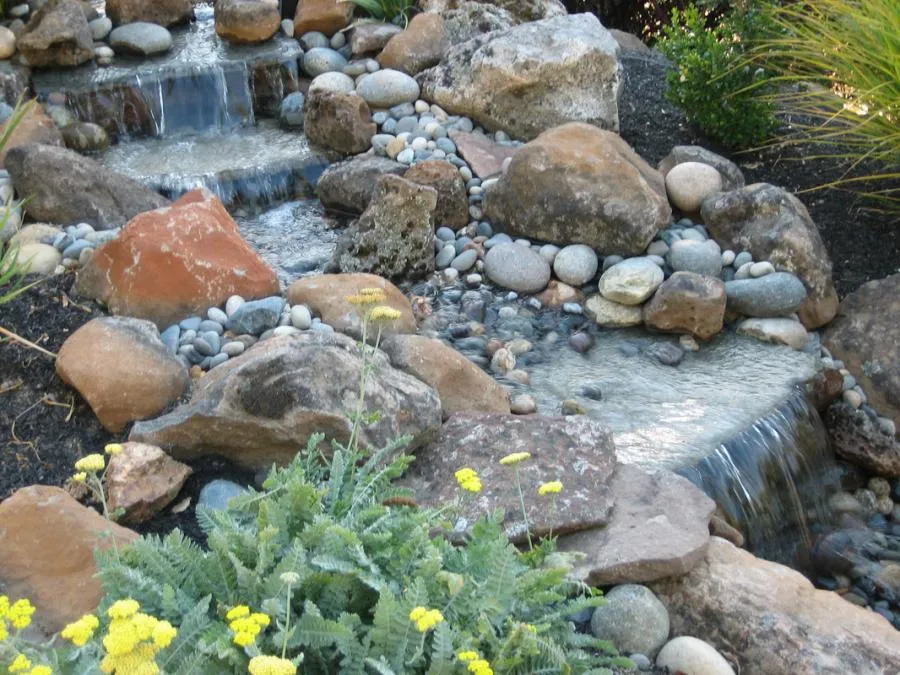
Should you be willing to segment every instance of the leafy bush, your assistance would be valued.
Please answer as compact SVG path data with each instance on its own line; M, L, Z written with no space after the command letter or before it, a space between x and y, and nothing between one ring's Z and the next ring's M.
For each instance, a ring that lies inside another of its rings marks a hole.
M390 22L405 27L407 24L416 6L416 0L344 0L350 2L366 12L371 17L381 21Z
M768 15L755 6L733 9L712 26L707 25L708 10L692 5L684 10L673 10L672 23L664 28L657 47L674 62L675 69L667 75L667 98L684 110L688 118L712 138L731 148L747 148L764 142L775 130L777 125L772 102L760 96L759 88L770 76L762 69L747 64L747 53L751 46L772 30Z

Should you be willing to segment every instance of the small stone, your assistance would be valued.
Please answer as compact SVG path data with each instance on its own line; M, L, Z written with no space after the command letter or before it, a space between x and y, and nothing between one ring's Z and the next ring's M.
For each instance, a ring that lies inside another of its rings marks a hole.
M591 621L592 634L599 639L609 640L622 652L638 652L652 657L656 655L668 640L670 629L669 615L665 607L649 588L635 584L627 584L616 587L606 595L606 604L596 608Z
M531 395L525 394L519 394L512 397L510 404L510 410L512 414L521 415L526 415L535 413L537 410L537 404L535 400Z
M631 306L640 304L650 297L664 280L664 274L660 267L645 257L637 257L625 260L607 269L600 278L598 289L602 296L609 300Z
M516 357L509 349L501 348L495 352L491 359L491 369L495 372L503 374L515 369L516 365Z
M842 392L842 400L848 405L854 409L858 409L863 403L863 398L861 394L853 389Z
M212 307L207 312L207 316L209 320L214 321L224 326L228 320L228 314L217 307Z
M454 268L461 272L467 271L473 267L477 259L477 251L472 249L465 250L454 258L450 264Z
M765 261L753 263L749 268L749 274L751 278L758 278L775 272L775 269L771 262Z
M690 272L712 276L718 276L721 271L722 265L721 255L717 248L710 245L705 242L683 239L673 243L669 252L667 259L673 270Z
M347 60L338 52L329 48L323 48L317 47L311 49L304 54L302 60L303 69L313 78L327 72L342 72L344 68L347 64Z
M529 248L508 243L502 243L489 249L485 259L485 273L489 279L500 286L522 293L537 293L545 288L550 278L550 266L544 259Z
M238 356L243 353L246 347L243 342L235 341L224 343L221 349L221 353L228 355L230 357Z
M309 308L304 305L296 305L291 308L290 315L291 325L300 330L307 330L311 327L312 317Z
M647 354L657 359L661 364L671 366L678 366L684 355L684 351L679 346L669 342L661 342L651 345L647 350Z
M736 255L733 250L726 250L721 253L722 265L725 266L731 265L735 261Z
M357 87L357 93L371 106L377 108L388 108L401 103L414 101L418 98L420 93L419 86L415 80L407 74L400 71L389 69L384 69L371 74L359 83Z
M236 311L246 302L242 296L234 295L229 297L225 305L225 312L228 317L233 316Z
M581 286L589 282L597 273L599 262L596 252L588 246L579 244L566 246L557 252L552 261L553 269L557 277L562 281L573 286ZM545 246L539 250L544 251ZM546 260L546 255L542 255Z
M668 642L657 655L656 664L657 668L668 668L670 673L683 673L691 675L736 675L731 666L719 652L709 644L697 638L686 636L680 636Z
M237 333L259 334L270 328L277 326L285 304L284 298L274 296L265 299L246 302L237 309L229 318L227 328Z
M135 22L120 26L112 30L109 36L109 44L117 54L121 53L140 56L149 56L164 53L172 47L172 36L166 28L157 24L146 22Z
M217 510L222 511L227 510L229 501L234 498L242 495L246 492L245 488L231 481L220 479L216 479L206 484L201 490L198 499L198 506L204 506L213 510Z

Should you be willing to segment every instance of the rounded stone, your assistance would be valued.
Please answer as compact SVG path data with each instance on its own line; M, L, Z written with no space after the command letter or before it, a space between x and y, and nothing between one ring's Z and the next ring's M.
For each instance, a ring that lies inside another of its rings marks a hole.
M206 484L202 488L198 497L198 505L202 505L214 510L226 510L231 499L239 496L245 493L245 489L241 486L231 481L220 479L216 479Z
M647 587L635 584L627 584L616 587L606 595L606 604L595 609L591 622L591 630L595 637L613 642L620 652L629 653L637 652L653 657L663 646L669 638L670 624L668 612L663 604Z
M534 398L528 394L519 394L514 396L513 396L510 402L510 410L512 414L523 415L534 414L537 410L537 404Z
M757 278L750 278L726 282L726 291L728 308L747 316L759 317L780 316L787 315L798 310L807 293L802 281L792 274L784 272L776 272Z
M325 49L331 47L329 39L324 33L317 31L309 31L300 36L299 41L304 50L308 51L316 48Z
M673 242L666 259L674 271L682 271L718 277L722 268L722 258L718 249L704 242L693 240L684 239Z
M401 103L414 101L419 98L420 90L419 85L412 77L400 71L389 69L384 69L371 74L364 79L357 87L357 93L371 106L377 108L387 108Z
M598 285L598 289L601 295L609 300L626 305L637 305L642 303L651 296L664 280L664 274L661 268L649 258L643 257L637 257L624 260L612 266L604 272Z
M231 317L246 301L242 297L237 295L233 295L228 298L225 305L225 312L228 317Z
M581 286L589 282L597 273L599 262L597 254L591 247L581 244L574 244L562 248L553 259L553 269L557 277L562 281L573 286Z
M280 105L279 112L279 121L281 125L290 128L302 128L304 123L305 105L305 95L301 92L294 92L284 97Z
M3 25L0 29L0 59L5 60L10 58L15 54L16 48L16 41L15 34L8 28Z
M749 276L753 278L758 278L775 272L775 269L772 263L767 261L762 261L751 264L749 268Z
M454 258L450 264L450 266L461 272L466 272L474 266L477 259L477 250L469 249L462 252Z
M311 49L304 54L302 62L303 68L310 76L314 78L326 72L341 72L347 64L347 60L337 51L327 48L316 47Z
M688 213L698 212L704 199L714 193L722 190L723 182L721 174L712 166L697 162L684 162L673 167L665 177L666 190L671 203L683 212Z
M320 90L326 90L341 93L352 93L356 87L353 79L347 75L341 72L330 71L319 75L314 78L310 84L309 91Z
M689 636L680 636L666 643L657 656L656 665L660 668L668 668L671 673L684 673L688 675L735 675L735 671L725 659L714 647L702 640Z
M62 261L63 255L52 245L37 242L22 244L18 250L17 263L21 265L22 270L32 274L51 275ZM0 268L0 274L4 273L6 269Z
M312 319L310 310L304 305L299 305L299 304L292 307L290 313L291 325L301 330L307 330L311 327Z
M114 28L109 35L110 45L116 53L120 53L143 56L147 56L164 53L172 47L172 34L165 28L156 24L145 22L135 22Z
M502 287L522 293L537 293L545 288L550 278L550 267L546 260L529 248L512 243L503 243L491 248L485 257L485 273L491 281Z

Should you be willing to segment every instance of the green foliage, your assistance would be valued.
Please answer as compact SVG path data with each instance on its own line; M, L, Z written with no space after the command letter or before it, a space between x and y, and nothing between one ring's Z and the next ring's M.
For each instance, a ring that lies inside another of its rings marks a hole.
M353 4L358 8L363 10L371 17L380 21L389 22L405 27L407 24L416 6L416 0L343 0Z
M467 667L456 655L467 649L490 661L494 673L572 673L603 672L602 667L623 663L610 644L576 633L569 617L587 607L602 605L603 599L581 584L567 579L567 560L549 540L525 555L509 543L502 529L502 513L480 520L463 546L455 546L438 533L447 525L441 513L412 506L407 493L392 484L413 459L400 453L402 440L368 457L334 443L328 462L320 454L322 438L317 435L286 469L272 468L261 492L252 491L232 501L227 511L198 511L209 542L206 551L176 531L163 538L145 537L123 551L97 554L108 601L128 595L140 602L143 610L174 623L180 631L160 662L167 673L245 673L248 654L285 652L289 659L303 654L303 673L465 673ZM271 615L273 624L246 650L235 645L223 616L238 603ZM412 608L438 608L445 620L423 633L410 618ZM288 594L285 579L293 580Z
M747 63L747 52L755 42L770 33L771 25L767 15L755 4L744 9L734 8L711 27L707 25L708 10L692 5L682 11L674 10L671 24L665 27L658 48L673 61L676 68L667 75L667 98L684 110L688 118L712 138L731 148L747 148L764 142L775 130L777 125L772 102L760 97L758 89L769 77L764 69L754 67Z

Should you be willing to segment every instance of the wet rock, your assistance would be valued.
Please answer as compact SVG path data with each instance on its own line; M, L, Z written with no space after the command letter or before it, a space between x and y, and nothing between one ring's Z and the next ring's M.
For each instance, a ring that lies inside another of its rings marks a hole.
M281 25L281 16L278 0L218 0L215 4L215 28L218 36L231 42L242 44L252 44L266 41L273 37L278 31Z
M553 242L558 245L578 243L588 245L602 255L640 255L658 232L668 223L671 213L662 177L636 154L618 135L583 123L571 123L552 129L517 150L506 172L485 194L485 215L494 222L501 224L509 234Z
M62 128L61 133L67 148L82 153L99 152L109 147L109 139L105 130L99 125L87 122L75 122Z
M537 293L545 288L550 278L550 267L544 259L530 249L513 243L504 243L492 247L485 256L485 273L491 281L502 287L522 293Z
M675 146L670 153L658 165L658 169L664 177L677 165L688 162L694 162L707 165L717 170L722 179L722 189L728 191L743 188L745 184L745 179L738 166L729 160L700 146Z
M0 503L0 575L5 594L15 598L28 597L38 609L33 620L50 634L60 631L66 624L95 611L103 598L103 587L96 575L98 571L94 556L94 550L127 545L138 538L138 534L109 521L94 510L82 505L60 488L48 486L32 486L22 488Z
M212 450L242 466L254 469L288 463L313 433L324 432L329 440L348 441L353 423L346 411L354 409L363 361L355 340L339 334L312 331L263 340L238 356L211 370L196 386L190 402L155 420L135 424L129 439L159 445L177 459L192 459ZM365 393L365 407L382 413L379 421L363 426L359 436L362 448L378 449L404 434L413 438L407 450L414 451L435 436L441 423L440 401L435 391L411 376L392 368L383 353L377 352L368 358L378 369L378 376L369 378Z
M340 0L304 0L297 4L294 20L294 34L300 36L313 31L321 32L327 36L331 36L349 25L353 12L354 5Z
M828 409L825 418L830 441L835 453L840 457L877 475L893 477L900 477L900 443L893 434L888 434L864 412L852 409L847 403L835 403Z
M605 595L606 603L602 606L595 609L591 619L591 632L599 639L611 641L621 653L641 653L653 658L668 640L670 629L669 617L666 608L647 587L635 584L618 585Z
M499 465L500 458L515 452L530 452L531 458L517 465L525 501L525 508L532 537L546 536L551 529L556 533L572 532L606 523L612 505L607 484L616 462L612 438L608 430L584 417L524 417L496 414L456 414L444 424L437 441L417 452L417 459L399 483L413 489L417 503L424 505L446 504L456 500L461 489L454 480L454 472L463 467L473 468L481 477L483 489L463 507L456 524L457 533L467 531L482 514L501 508L505 509L504 527L511 540L520 543L527 540L522 514L514 467ZM554 497L538 495L539 485L552 480L562 481L563 490ZM556 499L557 508L551 508L551 499Z
M113 313L148 319L164 328L190 315L205 312L208 307L223 305L229 297L236 294L246 298L268 297L279 292L277 275L242 238L237 225L227 212L219 199L203 188L187 193L169 208L144 213L131 220L115 239L99 247L90 262L79 271L77 282L78 293L103 301ZM141 260L140 266L132 266L133 260Z
M622 304L605 298L601 295L594 295L585 302L585 312L595 321L598 326L611 328L616 327L624 327L640 325L643 320L641 307Z
M675 673L687 673L691 675L734 675L734 671L726 659L710 644L696 638L688 636L680 636L668 642L659 653L656 660L657 668L668 668L668 672Z
M105 12L115 25L126 24L141 21L153 23L168 27L172 25L189 21L193 15L193 0L156 0L149 2L142 0L106 0L105 7Z
M738 327L738 332L765 341L789 346L796 350L801 351L806 348L809 338L807 331L801 323L792 319L782 318L766 318L764 319L748 319L740 323Z
M364 99L354 94L346 94L320 89L309 93L306 103L304 126L305 132L311 142L345 154L359 154L371 148L371 138L377 131L376 125L372 122L369 107Z
M688 333L699 339L706 340L718 334L723 326L726 303L725 283L716 278L687 272L676 272L658 287L650 301L643 306L643 320L648 326L657 330Z
M377 58L382 67L401 71L409 75L415 75L427 68L437 65L449 47L449 43L444 28L444 20L439 14L423 13L413 17L404 31L392 37Z
M108 508L114 513L120 509L124 512L119 522L129 524L145 522L153 517L173 501L192 472L191 468L171 458L156 446L138 443L125 443L121 453L110 458L105 480L107 489Z
M156 24L145 22L136 22L117 27L109 34L109 43L117 54L125 54L137 56L151 56L167 52L172 47L172 35L163 27ZM228 0L223 0L220 4L224 4Z
M94 55L92 34L86 18L79 3L75 0L50 0L33 14L25 28L17 37L17 46L20 54L25 57L30 67L39 68L76 66L92 60Z
M17 126L12 131L5 145L0 151L0 167L4 166L6 156L13 148L31 144L37 144L60 147L64 144L63 135L57 127L53 119L48 116L40 105L33 105L22 118ZM4 133L7 129L7 121L0 125L0 133Z
M790 314L798 310L807 296L803 283L794 275L786 272L778 272L761 277L725 282L728 309L737 313L752 317L775 317Z
M437 191L437 204L434 216L435 224L439 226L446 226L455 230L464 227L469 221L468 200L465 184L455 166L446 161L440 160L428 160L417 163L404 174L405 179L421 185L432 187Z
M636 257L627 259L612 266L603 273L598 284L598 289L601 295L608 300L629 306L639 305L649 298L663 282L664 274L662 270L655 262L645 257Z

